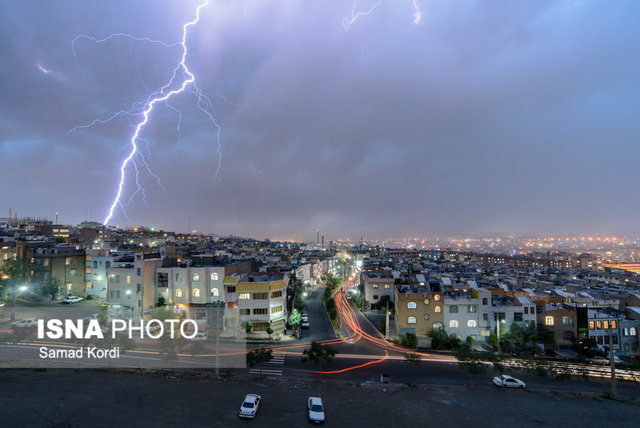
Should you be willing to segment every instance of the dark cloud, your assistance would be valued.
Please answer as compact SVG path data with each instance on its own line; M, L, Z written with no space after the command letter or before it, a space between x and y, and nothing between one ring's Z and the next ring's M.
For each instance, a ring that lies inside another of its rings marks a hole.
M135 224L279 238L313 238L318 227L328 236L383 237L395 235L566 232L634 232L638 204L633 196L640 175L637 168L640 95L639 6L635 1L548 2L534 1L420 1L424 22L414 25L411 2L385 1L372 14L359 18L347 33L341 19L351 14L351 1L212 1L189 34L189 63L203 92L212 100L215 118L222 128L222 168L219 182L214 180L218 159L215 127L197 107L193 93L172 99L171 106L181 112L179 139L177 111L160 104L142 135L151 150L150 162L166 191L148 174L142 174L149 205L136 196L126 212ZM2 202L25 214L50 216L57 210L68 223L82 220L88 208L101 220L115 192L119 163L125 155L136 117L124 115L106 124L64 135L68 129L131 107L166 82L180 53L178 48L117 38L101 45L80 38L74 59L71 42L80 33L100 39L118 31L174 43L181 38L182 24L192 18L197 2L35 1L3 3L0 31L2 95L0 101L0 167L5 184ZM118 211L113 222L122 225L128 222ZM134 191L131 169L127 193ZM359 1L362 11L374 2Z

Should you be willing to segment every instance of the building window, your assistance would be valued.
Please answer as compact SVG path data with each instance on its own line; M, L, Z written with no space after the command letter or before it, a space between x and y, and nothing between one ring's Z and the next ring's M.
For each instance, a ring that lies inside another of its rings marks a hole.
M430 318L430 314L426 313L425 315L424 313L424 318L425 320L429 320Z
M432 327L434 330L441 329L443 328L443 324L440 322L434 322L432 325Z
M458 321L456 320L450 320L449 323L449 328L458 328Z
M86 274L91 274L92 272L92 268L91 266L87 266L86 269Z
M596 328L599 330L603 329L602 328L602 321L596 321Z
M256 308L254 309L253 310L253 314L256 315L265 315L268 313L267 308Z
M236 287L234 286L231 286L227 287L227 292L230 293L235 293L236 291Z
M528 314L528 307L524 307L524 314Z
M93 261L93 268L97 269L98 267L98 263L97 261Z
M562 319L562 325L567 326L571 326L575 323L573 323L573 318L569 316L563 316Z
M278 313L282 311L283 307L284 306L280 305L271 308L271 313L274 314Z
M482 300L482 304L485 305L489 304L488 303L488 299L487 298L483 298Z
M439 313L441 312L441 308L440 306L436 306L435 309L435 313Z
M468 320L467 325L468 327L472 328L476 328L477 326L477 321L475 320Z
M240 309L239 312L240 315L250 315L250 309Z
M595 330L595 322L593 321L589 321L589 329L591 330Z
M219 290L216 288L212 288L211 291L211 297L219 297Z
M263 300L268 299L268 293L254 293L253 295L253 299L256 300Z
M407 309L417 309L417 305L416 302L408 302L407 305Z
M545 319L545 325L549 326L553 326L554 324L554 317L552 316L546 316Z
M631 327L629 330L629 334L630 336L634 336L636 335L636 331L635 327Z
M514 313L514 321L517 322L522 322L523 320L523 313L521 312L518 312Z
M200 297L200 289L196 288L192 290L193 297Z
M178 288L177 290L176 288L175 295L176 297L181 298L183 294L182 291L182 289Z
M68 256L65 260L65 265L72 265L73 263L73 258L69 257Z
M617 328L617 324L616 320L611 320L611 327L612 329L616 329Z
M112 289L110 292L110 298L114 298L114 292Z
M142 270L141 268L137 268L136 270L137 272L137 276L141 276Z
M377 289L378 288L378 284L374 284L373 283L372 288Z
M627 328L624 328L623 331L623 336L629 336L629 333Z
M477 311L477 306L475 305L468 305L468 313L476 313Z
M571 341L573 340L575 336L573 331L564 331L563 334L563 340L567 341Z
M119 300L120 296L120 292L118 289L116 292L116 298L118 298Z
M218 273L216 272L212 272L210 276L212 282L213 281L217 281L218 279Z
M604 320L603 323L603 328L606 330L610 329L609 328L609 322L608 320Z
M379 296L377 295L373 295L373 300L378 300L379 298Z
M429 304L429 300L427 299L425 299L424 302L425 305L428 305Z
M198 282L200 281L200 277L199 273L193 273L193 280L194 282Z
M90 289L92 288L92 284L89 280L87 283L86 281L86 288Z
M176 273L175 276L175 281L182 281L182 275L180 273Z
M126 277L126 284L129 284L127 285L131 284L131 277L132 276L128 275Z
M416 317L411 316L407 318L407 323L410 324L416 324L417 322L417 321Z
M390 285L389 284L385 284L384 287L385 289L389 289L390 287Z
M273 298L277 298L282 297L283 293L281 290L280 291L276 291L272 292L271 297Z
M453 305L449 306L449 313L458 313L458 306L456 305Z
M435 295L434 296L434 301L440 301L441 296L437 294Z
M238 295L238 299L241 300L246 300L250 299L250 293L241 293Z

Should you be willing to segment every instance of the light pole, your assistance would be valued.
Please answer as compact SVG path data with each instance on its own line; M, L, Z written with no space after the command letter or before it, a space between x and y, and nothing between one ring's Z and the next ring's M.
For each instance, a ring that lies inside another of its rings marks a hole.
M615 322L617 327L617 316L615 321L609 319L609 353L611 372L611 398L615 397L616 393L616 382L615 363L613 349L613 322Z

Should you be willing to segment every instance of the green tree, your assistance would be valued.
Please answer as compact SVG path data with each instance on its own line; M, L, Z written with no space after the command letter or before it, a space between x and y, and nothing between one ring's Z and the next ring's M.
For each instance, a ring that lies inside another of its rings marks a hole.
M289 324L294 327L300 326L302 319L301 313L298 310L294 308L289 317Z
M51 277L49 283L43 286L43 295L45 295L50 296L51 300L55 300L56 296L59 295L62 288L62 284L61 283L57 278Z
M309 361L314 362L317 366L319 371L321 371L321 367L324 362L330 363L336 355L337 351L332 347L328 345L322 345L314 341L311 344L310 348L303 350L303 356L301 360L303 364Z
M21 284L26 284L31 283L32 277L31 273L33 269L33 265L29 260L21 258L13 260L5 260L0 270L0 288L3 292L5 294L11 289Z
M272 349L268 348L258 348L260 349L255 349L247 353L246 357L247 367L251 368L258 364L270 361L273 358L272 353Z

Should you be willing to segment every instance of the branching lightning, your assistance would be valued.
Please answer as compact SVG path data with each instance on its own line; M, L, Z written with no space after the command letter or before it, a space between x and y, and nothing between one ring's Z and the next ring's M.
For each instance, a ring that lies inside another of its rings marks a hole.
M184 24L181 42L171 43L145 37L137 37L124 33L116 33L100 39L85 35L78 35L71 43L74 56L77 60L76 43L80 40L85 39L99 44L107 42L115 38L124 37L136 41L160 44L165 47L181 47L182 54L168 82L163 86L150 94L144 102L134 104L130 109L119 111L103 119L96 119L88 124L76 126L68 131L65 136L76 131L112 121L116 118L125 115L140 118L134 126L134 132L129 143L130 149L128 154L123 160L120 166L120 176L116 194L110 206L103 223L108 224L113 217L115 209L119 206L127 219L125 207L131 204L137 195L141 195L143 202L147 204L146 193L142 184L140 164L144 167L145 171L155 179L158 186L164 189L158 176L152 172L150 165L150 156L149 141L141 138L140 134L149 122L151 114L157 104L162 104L178 113L178 122L176 128L178 135L178 146L180 142L180 128L182 113L168 102L171 97L180 93L187 92L195 95L197 99L196 105L209 119L216 128L216 135L218 159L218 165L213 179L218 181L221 167L221 149L220 144L221 128L210 111L212 107L212 102L199 88L195 82L195 77L186 64L188 50L186 41L188 29L199 21L201 9L208 5L208 0L206 0L197 7L194 19ZM122 201L129 164L134 166L136 189L131 195L126 203ZM146 155L140 149L140 143L146 144Z
M361 16L365 16L370 14L385 0L379 0L368 9L363 11L357 11L357 6L358 0L354 0L352 7L351 16L343 18L342 24L345 29L345 31L349 31L351 27ZM415 11L413 15L415 24L420 24L422 17L422 13L417 3L417 0L411 0L413 7Z

